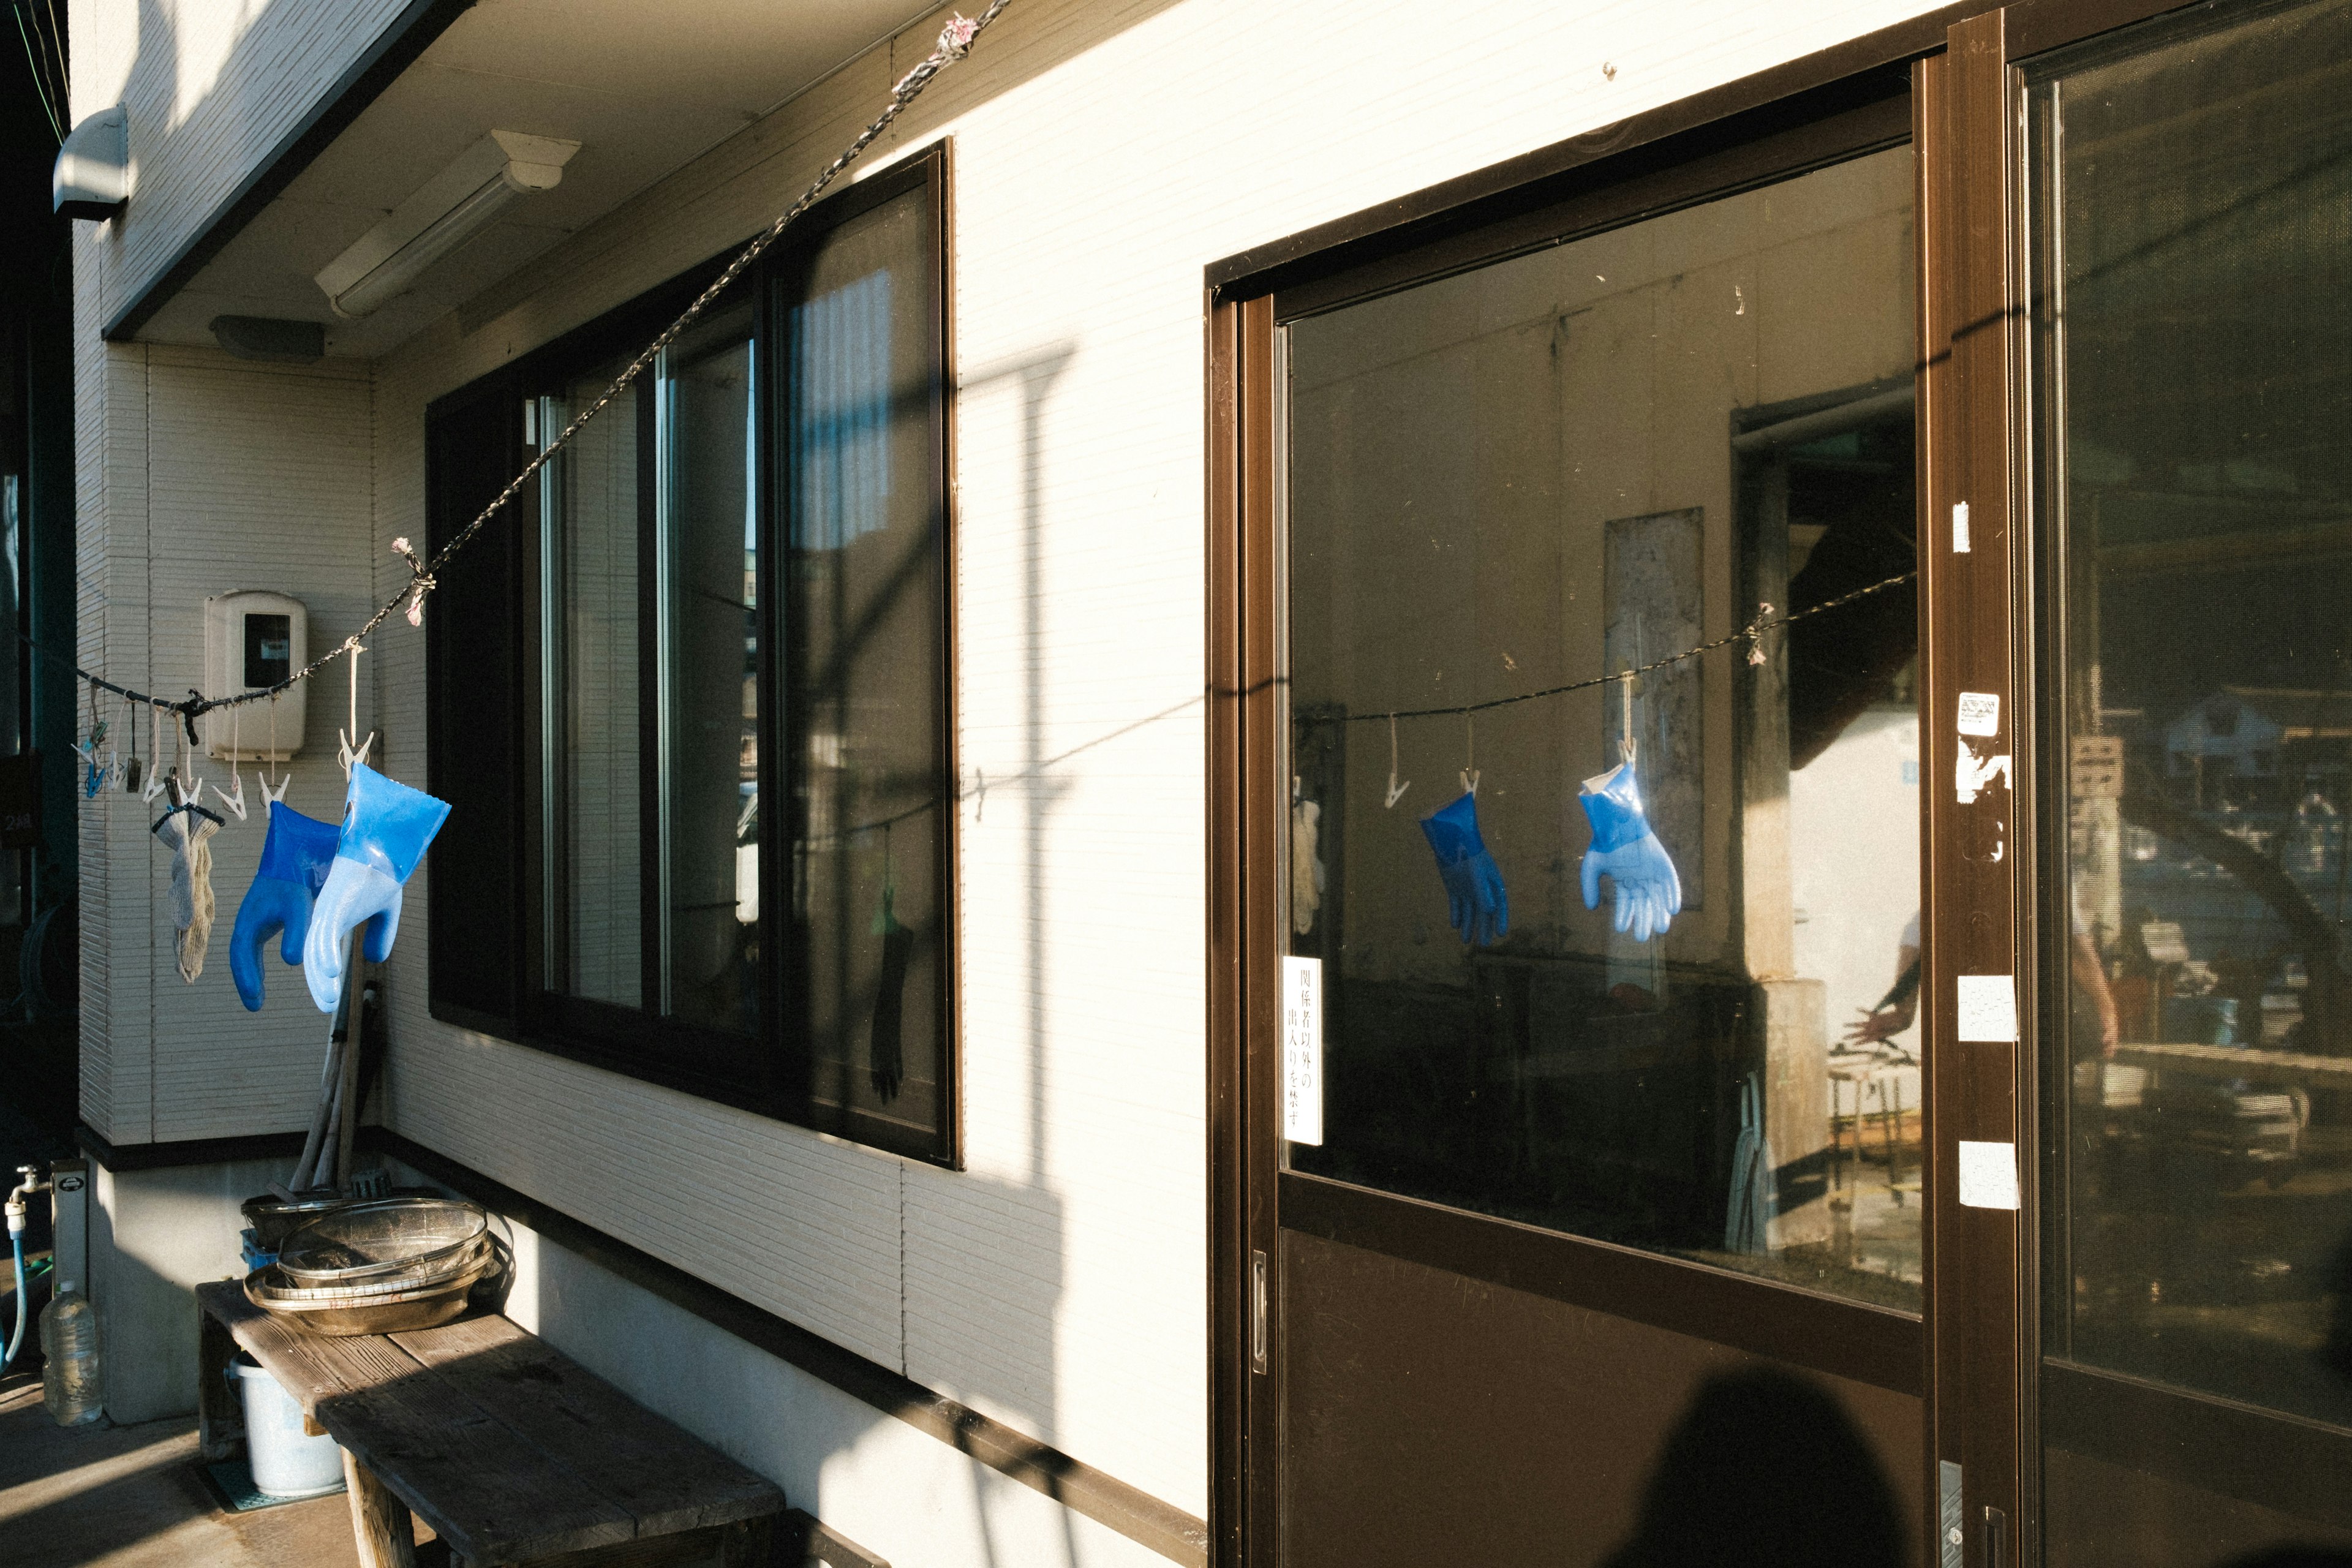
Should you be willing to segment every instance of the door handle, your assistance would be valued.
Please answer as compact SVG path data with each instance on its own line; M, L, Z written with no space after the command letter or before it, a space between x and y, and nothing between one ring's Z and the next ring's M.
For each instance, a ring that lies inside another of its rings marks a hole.
M1250 1341L1253 1373L1263 1374L1268 1371L1268 1305L1267 1300L1268 1262L1265 1251L1254 1248L1251 1255L1251 1323Z
M2004 1510L1989 1505L1983 1509L1984 1536L1983 1568L2008 1568L2010 1558L2007 1536L2007 1518Z

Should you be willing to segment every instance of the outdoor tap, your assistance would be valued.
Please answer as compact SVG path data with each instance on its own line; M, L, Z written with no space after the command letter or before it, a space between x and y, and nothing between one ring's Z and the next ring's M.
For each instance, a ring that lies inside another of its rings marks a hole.
M5 1207L7 1232L12 1237L21 1236L26 1228L27 1198L36 1194L52 1189L52 1184L43 1173L43 1168L36 1163L17 1166L20 1183L8 1195Z

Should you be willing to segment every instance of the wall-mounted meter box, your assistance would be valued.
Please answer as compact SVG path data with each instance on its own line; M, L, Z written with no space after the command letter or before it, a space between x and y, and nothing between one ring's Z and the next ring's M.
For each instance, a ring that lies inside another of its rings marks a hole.
M302 603L289 596L264 591L240 591L205 599L205 695L230 695L276 685L309 661L307 614ZM237 761L289 761L300 751L306 716L306 682L288 689L274 700L209 711L203 716L206 755L217 759L230 759L233 737Z

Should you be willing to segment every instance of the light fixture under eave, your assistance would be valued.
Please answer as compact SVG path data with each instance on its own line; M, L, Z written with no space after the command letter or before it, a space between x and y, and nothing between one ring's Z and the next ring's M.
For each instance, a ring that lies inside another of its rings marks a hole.
M517 196L558 185L565 164L580 150L578 142L493 130L393 210L388 216L314 276L336 313L348 319L366 315L411 287L425 271L478 230Z

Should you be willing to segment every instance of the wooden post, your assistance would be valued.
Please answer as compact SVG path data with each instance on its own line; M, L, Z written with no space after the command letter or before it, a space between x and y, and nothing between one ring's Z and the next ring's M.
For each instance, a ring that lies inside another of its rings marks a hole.
M754 1520L742 1521L722 1527L719 1559L721 1568L766 1568L774 1559L775 1520L773 1516L764 1516ZM796 1562L790 1568L803 1568Z
M411 1514L407 1506L346 1450L341 1454L358 1556L362 1568L418 1568Z
M200 1458L206 1462L226 1459L235 1455L244 1436L241 1405L227 1378L236 1348L228 1329L209 1312L200 1312L198 1428Z

